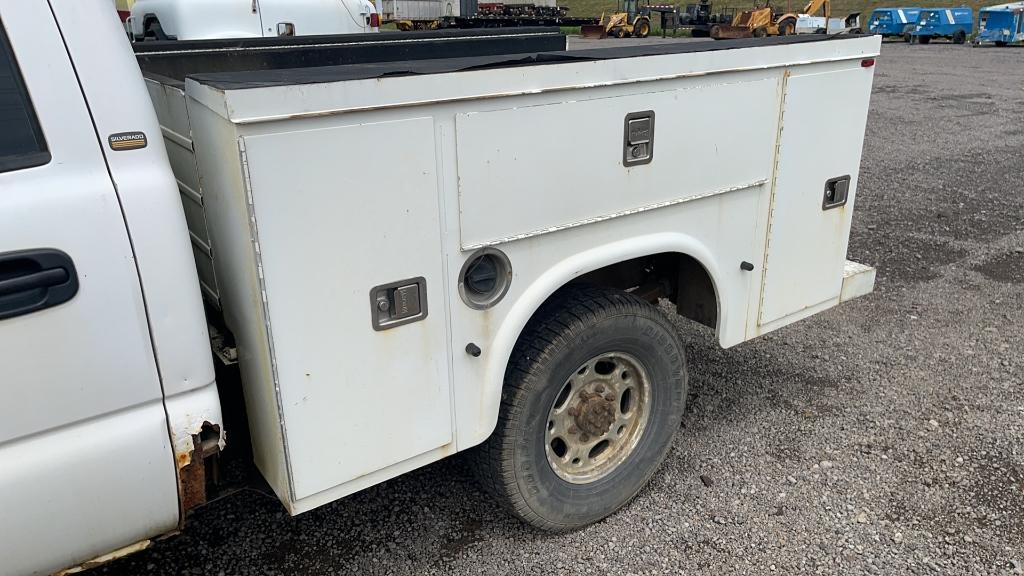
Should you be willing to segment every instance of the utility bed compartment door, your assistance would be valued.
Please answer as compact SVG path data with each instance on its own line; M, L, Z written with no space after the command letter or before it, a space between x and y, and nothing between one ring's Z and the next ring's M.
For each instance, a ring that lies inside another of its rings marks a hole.
M857 67L833 71L794 75L788 79L785 96L782 131L774 190L760 311L759 325L764 325L832 301L838 302L842 284L854 198L871 87L871 70L854 62L846 65ZM849 177L848 199L844 204L828 208L823 207L827 180Z
M766 184L770 172L776 128L779 78L776 72L759 71L733 75L731 81L699 79L681 85L678 89L460 114L456 115L461 247L466 249L513 240L732 191ZM648 163L624 167L624 122L630 113L644 114L653 113L653 159ZM734 108L743 108L743 114L722 114ZM688 134L707 135L693 139Z
M282 421L295 498L300 499L451 443L451 407L433 121L429 117L243 136L244 154L273 355ZM422 279L420 297L427 312L424 318L378 331L374 329L371 288L413 278Z

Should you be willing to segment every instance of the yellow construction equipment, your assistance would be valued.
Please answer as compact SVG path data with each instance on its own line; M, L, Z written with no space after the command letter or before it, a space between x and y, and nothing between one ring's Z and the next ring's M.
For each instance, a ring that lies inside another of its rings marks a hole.
M826 26L831 16L831 5L830 0L810 0L800 13L789 12L781 14L776 13L770 2L766 2L764 6L741 12L734 19L731 25L720 25L712 27L710 34L713 39L723 39L774 36L795 34L797 18L801 14L813 15L820 10L824 11Z
M640 6L640 0L620 0L616 12L609 14L602 14L599 24L581 26L581 35L585 38L602 38L608 36L613 36L619 38L630 36L641 38L647 37L651 32L650 9L649 0L644 0L644 4Z

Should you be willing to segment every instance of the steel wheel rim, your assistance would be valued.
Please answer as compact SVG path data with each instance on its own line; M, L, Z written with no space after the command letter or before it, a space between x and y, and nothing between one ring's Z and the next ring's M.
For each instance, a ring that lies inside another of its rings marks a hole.
M545 450L548 462L555 474L567 482L581 484L593 482L608 475L632 454L642 437L650 415L651 393L650 377L641 362L632 355L622 352L611 352L595 356L584 363L563 382L558 394L553 401L545 423Z

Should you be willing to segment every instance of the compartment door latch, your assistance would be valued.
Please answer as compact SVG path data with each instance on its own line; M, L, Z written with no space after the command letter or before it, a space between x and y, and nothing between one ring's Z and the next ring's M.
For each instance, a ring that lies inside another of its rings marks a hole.
M373 287L370 292L372 326L374 330L381 331L424 319L427 315L427 305L426 282L423 277L417 277Z
M848 198L849 189L851 178L849 175L839 177L831 178L825 182L822 210L826 210L845 205Z
M653 158L655 115L654 111L641 111L627 114L624 121L623 164L626 167L650 163Z

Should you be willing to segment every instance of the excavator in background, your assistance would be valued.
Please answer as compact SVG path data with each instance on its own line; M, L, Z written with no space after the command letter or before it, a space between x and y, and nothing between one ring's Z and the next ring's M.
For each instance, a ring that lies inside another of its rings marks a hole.
M856 23L852 27L848 22L845 28L838 27L830 30L829 21L831 17L831 0L810 0L799 13L788 12L780 14L775 11L769 0L762 6L741 12L735 17L730 25L719 25L711 27L710 36L714 39L726 39L788 35L797 34L797 21L803 16L816 14L819 10L823 10L825 26L815 32L826 33L855 29Z
M651 30L651 20L650 16L652 7L647 0L641 5L641 0L619 0L617 11L609 14L603 14L598 24L581 26L581 35L585 38L602 38L608 36L613 36L619 38L630 36L641 38L647 37Z

